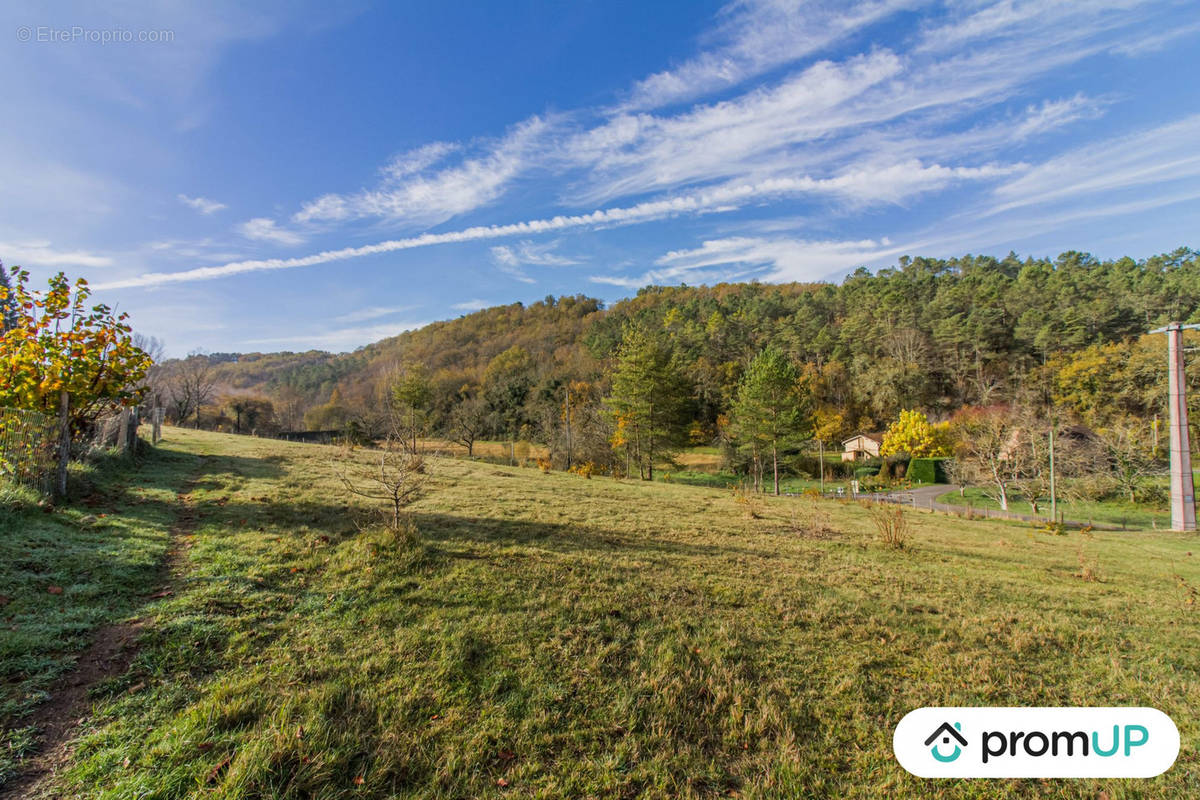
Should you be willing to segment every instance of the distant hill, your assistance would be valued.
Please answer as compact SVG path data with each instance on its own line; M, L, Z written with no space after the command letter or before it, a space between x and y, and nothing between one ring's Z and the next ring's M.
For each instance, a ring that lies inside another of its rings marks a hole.
M837 285L734 283L711 286L648 287L606 309L600 301L580 295L489 308L386 339L344 355L321 352L224 354L212 357L219 382L226 392L260 394L276 400L286 395L307 409L330 403L378 405L397 371L418 363L428 369L444 410L459 387L483 382L489 365L506 352L505 370L521 372L531 399L571 379L604 387L606 360L612 356L626 325L643 325L671 344L695 386L698 423L711 426L726 409L745 363L767 342L776 344L805 366L815 392L843 430L880 428L901 408L914 407L945 415L961 405L995 402L1011 395L1054 359L1106 344L1132 342L1149 329L1167 321L1200 319L1200 260L1194 250L1183 249L1150 258L1102 261L1084 253L1067 252L1055 259L973 256L949 259L907 258L874 274L862 268Z

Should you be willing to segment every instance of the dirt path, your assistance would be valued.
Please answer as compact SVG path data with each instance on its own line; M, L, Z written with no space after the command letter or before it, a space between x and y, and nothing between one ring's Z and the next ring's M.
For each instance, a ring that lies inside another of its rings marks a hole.
M71 757L70 743L90 712L89 691L97 683L122 674L127 671L136 653L137 640L146 622L135 619L128 622L105 626L96 631L92 644L80 656L74 669L60 677L49 690L49 699L22 720L22 724L35 725L40 731L37 754L25 761L21 770L0 788L0 800L30 800L44 796L52 779ZM171 591L170 587L186 566L186 541L195 527L196 518L189 493L193 482L189 480L177 495L177 518L169 533L168 549L163 562L162 586L149 596L160 597Z

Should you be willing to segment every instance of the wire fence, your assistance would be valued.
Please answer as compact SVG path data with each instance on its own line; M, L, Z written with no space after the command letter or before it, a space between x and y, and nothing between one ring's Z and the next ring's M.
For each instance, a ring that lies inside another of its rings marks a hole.
M0 480L26 486L46 494L62 493L62 486L55 486L66 474L60 471L60 457L63 449L60 419L37 411L0 407ZM130 407L99 417L80 430L75 430L68 442L67 457L79 460L104 451L123 455L135 453L139 440L139 427L145 423L152 445L160 439L164 414L161 408Z
M0 407L0 478L46 493L51 492L59 448L59 426L54 418L35 411Z
M103 450L116 450L121 453L132 453L136 447L138 430L142 410L138 407L129 407L96 419L89 430L76 441L77 451L84 455Z
M932 496L919 497L914 493L891 493L859 494L857 499L880 503L895 504L910 507L916 510L945 513L970 519L996 519L1048 524L1060 523L1071 527L1088 528L1111 531L1124 530L1126 526L1097 522L1090 519L1086 521L1067 519L1060 515L1056 519L1046 516L1027 514L971 505L955 505L936 502Z

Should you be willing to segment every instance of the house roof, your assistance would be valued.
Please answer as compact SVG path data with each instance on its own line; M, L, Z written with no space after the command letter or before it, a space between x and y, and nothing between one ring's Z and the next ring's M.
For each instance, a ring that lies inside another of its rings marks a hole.
M881 443L884 435L881 431L878 433L859 433L842 441L843 445L860 437L872 440L877 443Z

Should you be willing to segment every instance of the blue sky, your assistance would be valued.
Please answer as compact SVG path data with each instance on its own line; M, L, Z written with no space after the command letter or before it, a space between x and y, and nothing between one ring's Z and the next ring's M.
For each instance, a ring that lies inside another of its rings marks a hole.
M164 339L169 352L345 349L484 306L579 292L614 302L647 284L836 279L858 266L885 267L902 255L1055 254L1068 249L1140 257L1200 243L1200 6L1190 0L1018 2L888 0L700 2L601 2L243 3L208 3L6 4L0 14L5 125L0 128L0 258L44 276L60 269L89 278L101 299L130 312L136 328Z

